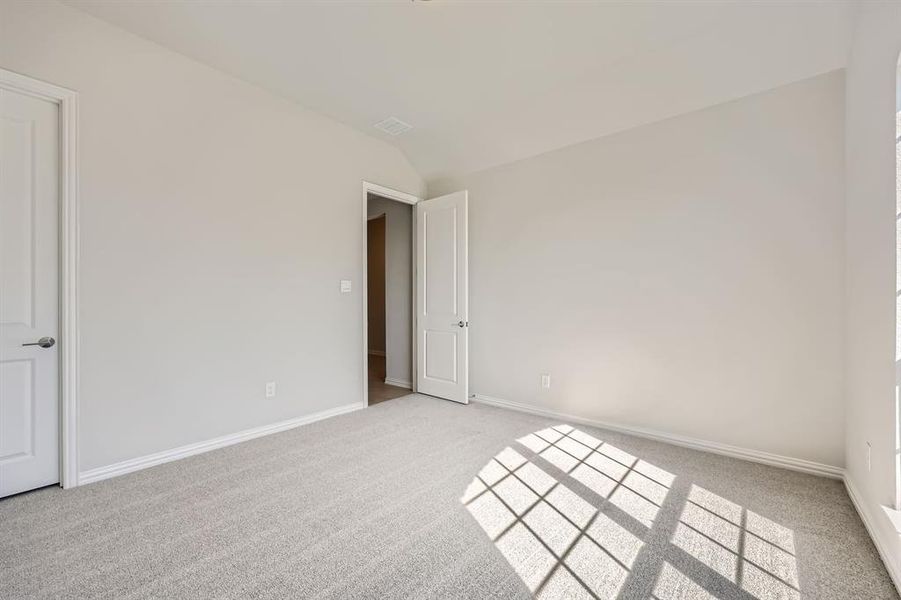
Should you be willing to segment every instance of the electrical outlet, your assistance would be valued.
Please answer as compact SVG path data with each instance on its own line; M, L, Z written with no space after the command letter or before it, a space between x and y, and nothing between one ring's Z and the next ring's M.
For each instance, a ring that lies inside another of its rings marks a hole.
M549 374L545 374L541 375L541 387L544 389L549 389L551 385L551 379Z
M866 459L868 472L871 471L871 444L868 442L866 442Z
M267 382L265 388L265 398L274 398L276 395L276 382Z

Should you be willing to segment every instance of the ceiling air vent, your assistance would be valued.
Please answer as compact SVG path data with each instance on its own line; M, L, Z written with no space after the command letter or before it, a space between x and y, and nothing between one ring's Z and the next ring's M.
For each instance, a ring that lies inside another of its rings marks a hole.
M412 129L412 126L394 117L390 117L374 125L374 127L392 136L398 136Z

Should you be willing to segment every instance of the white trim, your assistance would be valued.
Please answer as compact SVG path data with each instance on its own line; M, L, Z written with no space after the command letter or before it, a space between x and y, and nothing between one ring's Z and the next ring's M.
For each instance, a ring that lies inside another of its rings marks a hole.
M362 404L367 407L369 401L368 388L369 382L368 357L370 353L368 349L368 254L367 249L368 221L368 194L372 193L381 197L414 205L422 199L416 196L363 180L362 185L362 279L359 286L362 292ZM416 329L414 320L411 333L414 356L416 351ZM412 289L415 290L416 282L416 272L415 267L412 272ZM414 236L412 241L415 245L415 212L414 210L413 221ZM411 359L414 376L415 376L415 357Z
M78 314L79 228L78 191L78 93L74 91L0 68L0 87L54 102L59 105L60 131L60 194L59 203L60 225L59 263L60 289L59 293L60 331L59 349L60 357L60 484L64 489L78 486L78 376L79 336Z
M377 350L370 350L372 349L368 350L368 355L376 356L385 357L386 355L385 351Z
M835 466L749 449L673 434L666 433L640 427L628 426L566 414L521 403L476 394L471 397L476 402L571 422L579 423L675 445L806 473L842 480L844 469Z
M417 204L422 199L416 196L373 183L363 181L364 194L371 193L389 199L394 200L413 205Z
M79 484L92 483L173 461L287 430L365 408L364 404L357 402L316 413L250 429L200 442L120 462L79 473Z
M901 566L892 558L891 547L888 536L898 536L898 531L888 531L883 527L879 527L877 523L886 521L891 522L886 516L872 515L867 509L856 487L846 473L843 479L848 494L870 537L873 541L880 557L885 566L890 577L897 590L901 590Z
M384 381L384 384L407 389L412 389L412 382L405 380L390 378L386 377Z

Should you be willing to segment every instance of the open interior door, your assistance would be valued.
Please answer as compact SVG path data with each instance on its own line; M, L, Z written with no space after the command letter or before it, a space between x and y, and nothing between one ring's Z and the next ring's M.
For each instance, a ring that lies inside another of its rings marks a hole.
M417 210L417 392L463 403L468 403L468 195L465 190L440 197L418 202Z

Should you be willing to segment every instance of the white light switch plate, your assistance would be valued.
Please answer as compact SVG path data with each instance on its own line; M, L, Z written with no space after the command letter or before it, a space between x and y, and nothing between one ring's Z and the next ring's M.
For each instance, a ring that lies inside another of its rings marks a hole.
M352 280L340 280L340 293L350 293L352 290Z

